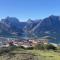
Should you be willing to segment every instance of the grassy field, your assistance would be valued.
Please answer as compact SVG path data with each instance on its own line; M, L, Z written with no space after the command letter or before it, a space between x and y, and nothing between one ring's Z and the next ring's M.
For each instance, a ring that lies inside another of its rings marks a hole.
M38 57L38 60L60 60L60 53L59 53L52 51L44 51L36 50L32 50L34 51L30 51Z
M29 50L19 49L21 50L18 49L16 50L15 50L11 52L8 54L8 53L0 55L0 60L60 60L60 53L52 51L42 50Z

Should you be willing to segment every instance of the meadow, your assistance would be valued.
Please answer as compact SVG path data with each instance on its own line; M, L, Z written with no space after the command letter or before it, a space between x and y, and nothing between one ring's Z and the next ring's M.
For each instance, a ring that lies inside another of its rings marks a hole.
M21 49L18 48L18 49L12 51L8 53L3 53L5 54L0 55L0 60L60 60L60 51L56 51L48 50L40 50L32 49L34 50Z

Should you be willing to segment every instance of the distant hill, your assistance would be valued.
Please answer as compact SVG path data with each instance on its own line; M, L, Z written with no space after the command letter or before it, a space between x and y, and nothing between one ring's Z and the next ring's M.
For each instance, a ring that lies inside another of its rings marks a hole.
M24 29L28 31L26 32L28 32L30 36L37 38L40 38L46 36L47 36L51 37L49 38L48 38L50 42L60 43L60 16L56 16L52 15L42 20L28 21L30 23L26 23L28 24L24 27L27 29ZM52 36L54 38L50 39ZM46 37L46 39L47 39L47 38Z
M46 18L41 20L42 19L36 20L27 19L29 20L25 22L21 22L15 17L6 17L5 19L1 19L0 24L0 36L8 36L6 37L11 36L17 36L24 37L33 38L37 38L45 37L47 40L48 39L49 39L50 42L60 43L60 16L56 16L52 15ZM48 38L47 38L44 36L49 36L49 38ZM52 37L54 38L51 38Z
M8 35L6 36L11 35L18 35L16 36L21 35L22 35L23 31L23 27L24 27L26 23L24 22L19 22L19 20L17 18L13 17L6 17L5 19L1 19L0 23L0 27L1 33L0 31L1 35L5 36ZM9 33L4 35L5 34L2 33Z

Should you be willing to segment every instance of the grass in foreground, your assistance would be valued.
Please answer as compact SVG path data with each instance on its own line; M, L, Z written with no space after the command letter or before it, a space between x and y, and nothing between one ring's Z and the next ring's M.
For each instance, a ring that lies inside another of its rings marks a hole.
M19 49L15 50L11 52L8 54L4 54L0 56L0 60L60 60L60 53L52 51L44 50L34 50L36 49L32 50L26 50L22 49Z
M59 53L52 51L45 51L37 50L34 50L30 51L30 52L37 56L39 60L60 60L60 53Z

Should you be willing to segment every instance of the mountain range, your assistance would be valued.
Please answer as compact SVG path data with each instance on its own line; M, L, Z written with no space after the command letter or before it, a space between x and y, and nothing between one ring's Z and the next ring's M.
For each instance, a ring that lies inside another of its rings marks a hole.
M43 19L33 20L29 19L25 22L18 21L20 20L15 17L9 17L9 16L4 19L1 19L0 24L0 36L7 37L16 36L14 37L18 36L20 37L24 37L28 38L26 37L31 38L38 38L47 39L50 41L48 42L60 43L60 16L58 16L52 15L48 17Z

